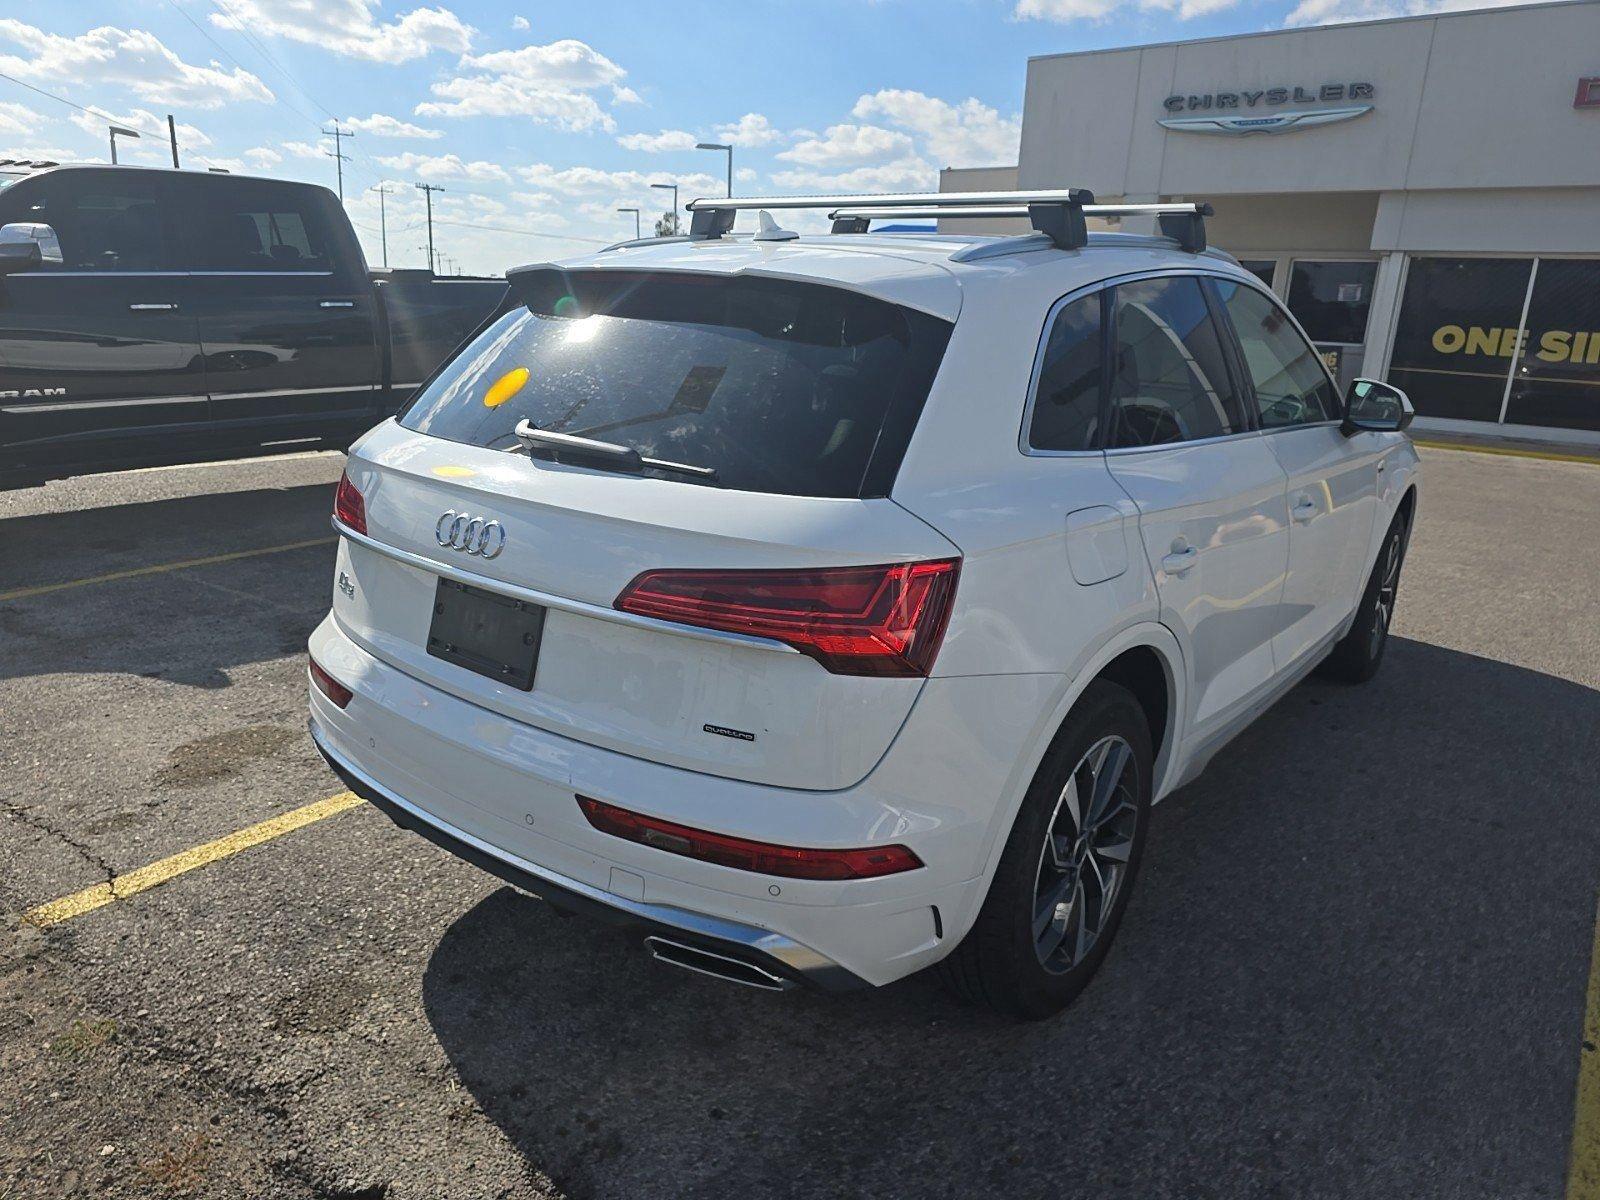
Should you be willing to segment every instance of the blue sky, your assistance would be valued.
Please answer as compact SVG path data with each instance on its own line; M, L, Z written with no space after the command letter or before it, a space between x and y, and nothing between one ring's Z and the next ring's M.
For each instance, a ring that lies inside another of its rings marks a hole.
M391 265L425 265L418 179L438 183L436 243L464 271L498 272L514 262L564 257L633 230L615 208L637 204L656 216L670 201L649 182L678 180L683 198L722 191L723 158L691 147L695 140L735 141L736 192L936 189L938 168L1015 162L1026 58L1032 55L1474 5L1467 0L848 0L552 4L484 0L76 0L72 4L28 5L26 18L0 17L0 88L0 156L105 160L108 117L148 133L121 153L125 161L165 163L165 114L176 114L186 163L334 184L334 163L319 130L336 118L356 131L345 167L345 199L374 266L380 261L377 184L387 181ZM95 111L89 114L30 90L25 83Z

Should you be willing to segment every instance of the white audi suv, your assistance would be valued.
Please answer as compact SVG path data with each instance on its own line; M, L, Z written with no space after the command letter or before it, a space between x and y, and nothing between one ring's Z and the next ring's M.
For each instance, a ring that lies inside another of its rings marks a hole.
M861 232L875 213L841 217L835 233L797 236L765 216L755 237L731 236L733 206L696 213L695 233L512 271L505 308L392 418L354 444L334 505L339 542L332 610L310 638L311 735L338 775L399 823L547 901L630 922L660 960L757 987L881 985L936 963L957 992L1024 1018L1054 1013L1084 986L1108 951L1135 881L1153 803L1194 777L1223 744L1313 669L1352 683L1371 677L1382 658L1416 502L1417 466L1403 393L1363 379L1342 396L1297 322L1255 277L1196 237L1202 210L1183 205L1174 236L1081 233L1086 207L1079 193L1052 208L1027 197L1040 233L1010 237Z

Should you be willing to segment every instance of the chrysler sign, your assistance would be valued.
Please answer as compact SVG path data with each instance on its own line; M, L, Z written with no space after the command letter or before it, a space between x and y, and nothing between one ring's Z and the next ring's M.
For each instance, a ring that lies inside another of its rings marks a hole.
M1334 123L1357 118L1373 110L1374 85L1366 82L1333 82L1311 89L1299 85L1169 96L1162 102L1167 115L1158 122L1173 131L1215 134L1271 133ZM1308 104L1320 107L1303 108Z

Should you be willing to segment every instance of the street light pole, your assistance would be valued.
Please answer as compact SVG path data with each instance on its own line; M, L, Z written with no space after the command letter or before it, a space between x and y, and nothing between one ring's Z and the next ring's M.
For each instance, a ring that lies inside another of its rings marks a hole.
M726 152L727 158L727 197L732 198L733 166L733 145L705 142L697 143L696 148L701 150Z
M679 230L678 207L678 183L651 183L650 187L663 190L669 190L673 193L672 214L672 220L671 224L673 233L676 234Z
M634 215L636 228L635 239L638 240L642 238L641 216L641 210L637 207L623 207L616 210L619 213L631 213Z
M120 135L138 140L141 135L138 131L116 126L110 126L110 152L112 165L118 165L116 137Z

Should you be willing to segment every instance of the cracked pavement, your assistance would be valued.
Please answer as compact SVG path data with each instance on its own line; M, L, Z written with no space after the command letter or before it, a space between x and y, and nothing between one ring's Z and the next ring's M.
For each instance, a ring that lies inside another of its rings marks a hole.
M1600 606L1591 548L1600 537L1600 468L1425 450L1426 485L1388 662L1367 688L1303 684L1154 814L1150 850L1120 939L1100 977L1061 1019L1021 1027L960 1007L924 977L860 996L761 995L652 964L632 936L554 913L359 807L46 931L18 924L22 911L341 790L304 738L304 639L329 602L331 544L0 602L0 1156L0 1200L53 1196L338 1198L729 1196L1550 1197L1562 1193L1600 857ZM0 591L323 536L340 459L315 455L82 479L0 496Z

